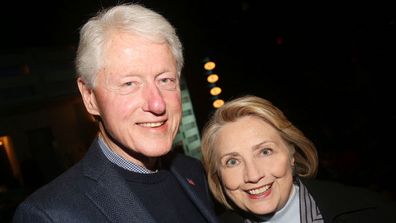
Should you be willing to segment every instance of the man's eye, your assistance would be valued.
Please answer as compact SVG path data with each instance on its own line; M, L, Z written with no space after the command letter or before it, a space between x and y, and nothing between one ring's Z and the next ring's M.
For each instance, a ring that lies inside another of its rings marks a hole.
M122 95L126 95L134 92L139 89L139 82L135 81L126 81L124 82L119 82L121 83L117 86L119 87L114 88L118 93Z
M125 86L132 86L133 84L133 82L126 82L122 85Z
M139 84L139 82L135 81L127 81L121 84L121 88L128 88L128 89L132 88L136 88Z
M161 82L164 83L168 83L174 81L172 79L168 78L165 78L161 79Z
M159 85L163 88L169 90L171 90L176 89L177 85L177 79L175 78L163 78L159 80Z
M238 160L234 159L230 159L226 161L226 165L227 167L231 167L237 165L239 163Z

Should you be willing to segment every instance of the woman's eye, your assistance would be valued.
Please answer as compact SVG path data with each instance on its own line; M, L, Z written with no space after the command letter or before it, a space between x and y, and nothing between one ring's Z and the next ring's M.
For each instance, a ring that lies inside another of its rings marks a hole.
M261 150L261 153L266 156L268 156L272 154L272 149L266 148L265 148Z
M225 166L231 167L237 165L239 163L238 160L234 159L231 159L227 160L225 164L227 165Z

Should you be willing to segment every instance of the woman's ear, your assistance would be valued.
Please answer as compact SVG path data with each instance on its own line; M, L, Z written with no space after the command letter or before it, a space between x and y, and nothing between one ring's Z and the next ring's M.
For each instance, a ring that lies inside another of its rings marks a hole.
M293 167L295 166L295 156L296 150L294 145L290 144L288 145L289 153L289 157L292 168Z
M85 107L90 114L94 116L100 116L100 113L98 108L96 98L93 89L90 87L79 77L77 80L77 84L84 103Z

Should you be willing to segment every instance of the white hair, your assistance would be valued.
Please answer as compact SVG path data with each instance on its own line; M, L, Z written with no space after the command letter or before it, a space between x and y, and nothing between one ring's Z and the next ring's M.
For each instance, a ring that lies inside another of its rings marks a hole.
M111 34L115 31L125 32L145 37L157 42L165 42L169 45L177 64L178 75L180 76L184 61L182 45L173 26L169 22L166 18L154 11L138 4L122 4L100 11L96 16L91 18L80 30L80 37L79 46L77 51L76 62L77 75L82 78L89 87L94 87L95 83L96 75L103 65L103 50L106 42Z

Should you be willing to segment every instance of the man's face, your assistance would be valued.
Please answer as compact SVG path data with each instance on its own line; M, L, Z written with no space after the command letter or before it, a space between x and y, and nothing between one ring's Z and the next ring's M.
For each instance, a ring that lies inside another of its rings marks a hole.
M91 114L100 116L102 121L102 134L112 150L127 159L138 164L146 165L129 154L131 150L145 157L159 157L169 152L181 119L181 103L179 83L175 60L167 44L155 43L141 37L123 33L115 33L105 48L103 57L104 65L97 76L94 89L87 96L83 96L84 102ZM121 149L120 145L124 146L126 150Z

